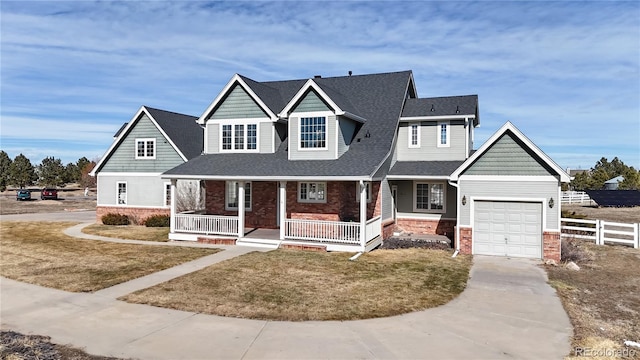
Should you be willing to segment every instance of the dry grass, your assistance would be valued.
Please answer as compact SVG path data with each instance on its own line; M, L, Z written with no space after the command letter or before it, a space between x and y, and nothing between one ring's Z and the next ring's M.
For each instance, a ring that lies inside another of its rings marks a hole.
M118 360L117 358L92 355L85 352L84 350L69 346L51 343L51 337L35 335L25 335L11 331L2 331L0 334L0 359L14 360L55 360L62 359L85 360Z
M71 191L58 191L59 200L40 200L40 191L32 191L32 201L16 201L15 194L15 190L0 192L0 215L31 213L60 212L67 210L96 210L96 201L94 191L90 197L84 197L83 190Z
M83 233L95 235L122 239L141 240L145 241L168 242L169 227L150 227L135 225L116 226L112 225L92 224L82 229Z
M349 320L390 316L438 306L447 303L463 291L466 285L472 258L465 256L451 257L450 252L436 250L404 249L400 250L379 250L363 255L355 261L349 261L350 253L325 253L279 250L266 253L252 253L217 264L202 270L123 297L126 301L202 313L245 318L295 321L318 320Z
M574 326L574 336L571 348L590 348L596 350L621 350L625 348L623 344L624 340L640 341L640 250L622 246L598 246L584 241L580 246L590 253L592 260L580 263L581 271L572 271L562 267L546 267L551 285L555 287ZM640 359L640 349L635 349L635 358ZM584 357L577 355L575 359ZM572 350L572 356L577 354Z
M20 281L75 292L88 292L101 289L174 266L219 251L215 249L205 249L113 243L78 239L63 235L62 230L76 224L61 222L24 222L2 221L0 225L0 275Z
M562 204L562 210L584 215L589 219L597 219L606 221L628 223L636 223L640 222L640 206L632 207L622 207L618 208L612 207L599 207L593 206L571 205Z

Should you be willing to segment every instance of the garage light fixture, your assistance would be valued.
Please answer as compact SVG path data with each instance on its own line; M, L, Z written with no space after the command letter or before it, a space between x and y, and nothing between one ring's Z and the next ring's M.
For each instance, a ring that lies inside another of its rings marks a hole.
M466 205L467 201L466 196L463 196L462 200L461 201L463 206Z
M552 198L550 198L548 203L549 207L549 208L553 208L554 206L554 199Z

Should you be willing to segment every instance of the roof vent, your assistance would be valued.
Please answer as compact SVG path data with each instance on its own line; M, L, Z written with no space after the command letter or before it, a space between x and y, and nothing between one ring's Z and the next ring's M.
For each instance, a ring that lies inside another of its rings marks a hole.
M319 79L317 78L322 78L322 76L320 75L315 75L314 78Z
M432 106L430 110L432 112L436 111L435 110L433 103Z
M456 106L456 114L459 114L460 113L459 106Z

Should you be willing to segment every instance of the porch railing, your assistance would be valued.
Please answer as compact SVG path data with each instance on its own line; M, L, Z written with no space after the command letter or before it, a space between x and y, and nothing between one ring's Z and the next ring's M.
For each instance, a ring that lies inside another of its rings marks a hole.
M381 234L381 229L382 225L381 216L377 216L377 217L371 219L366 222L365 235L366 233L366 240L367 242L375 238Z
M232 216L206 215L186 214L175 214L175 232L181 232L205 234L228 235L234 236L238 234L238 216Z
M285 238L323 242L329 242L350 244L354 244L358 245L360 243L359 236L359 223L355 222L323 221L317 220L285 219Z

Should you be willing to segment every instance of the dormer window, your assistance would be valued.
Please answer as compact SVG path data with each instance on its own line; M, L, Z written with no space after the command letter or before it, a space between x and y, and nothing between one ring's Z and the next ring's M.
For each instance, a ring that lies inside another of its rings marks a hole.
M220 147L222 152L227 151L231 152L242 151L257 151L258 128L256 123L240 123L230 124L221 124L221 136Z
M139 138L135 140L136 148L135 159L155 159L155 148L156 138Z
M409 142L408 147L411 148L419 148L420 146L420 123L411 123L409 126Z
M299 134L300 140L300 149L327 149L326 139L327 135L326 122L326 117L322 116L317 116L315 117L301 117L300 120Z

